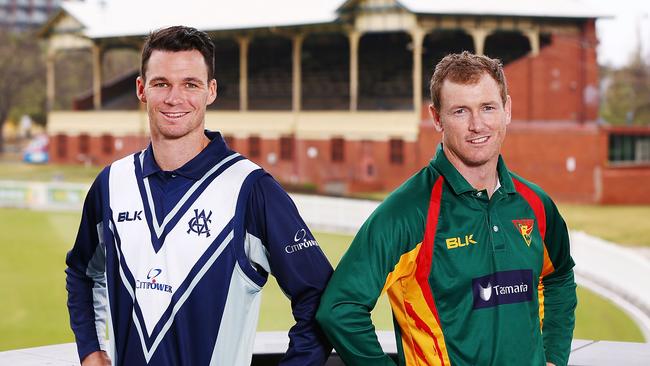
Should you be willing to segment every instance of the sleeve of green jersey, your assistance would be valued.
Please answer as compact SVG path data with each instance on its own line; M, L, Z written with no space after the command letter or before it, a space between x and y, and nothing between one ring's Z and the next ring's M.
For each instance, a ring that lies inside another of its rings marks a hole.
M544 288L544 316L542 332L547 362L553 362L556 366L567 365L568 361L575 322L575 309L577 304L576 287L573 270L574 264L570 254L569 237L567 227L556 206L551 200L546 199L545 206L547 224L545 242L549 256L554 268L553 272L542 279Z
M415 221L423 227L422 214L416 209L409 209L396 197L389 197L371 216L362 227L338 265L322 297L316 317L321 326L345 364L358 366L369 365L394 365L393 361L384 353L377 339L370 315L381 293L388 275L399 261L401 255L408 250L409 246L415 246L422 238L415 238L420 234L410 229Z

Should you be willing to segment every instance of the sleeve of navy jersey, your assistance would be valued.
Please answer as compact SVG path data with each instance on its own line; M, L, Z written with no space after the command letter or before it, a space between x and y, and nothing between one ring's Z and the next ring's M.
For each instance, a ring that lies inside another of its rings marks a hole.
M246 212L246 232L260 239L267 251L271 271L285 294L290 298L292 310L296 323L289 331L290 347L279 365L323 365L331 352L331 346L315 321L315 316L322 294L333 271L331 266L318 244L300 216L294 203L280 185L270 176L266 175L258 180L252 190Z
M106 302L101 299L104 284L95 281L101 276L101 265L93 266L92 263L103 263L103 256L98 229L102 220L102 180L107 174L107 168L97 177L85 199L80 225L73 248L69 251L66 257L66 287L68 294L67 304L69 312L71 327L75 336L79 356L81 361L87 355L103 348L105 324L101 324L101 317L97 317L96 311L105 309Z

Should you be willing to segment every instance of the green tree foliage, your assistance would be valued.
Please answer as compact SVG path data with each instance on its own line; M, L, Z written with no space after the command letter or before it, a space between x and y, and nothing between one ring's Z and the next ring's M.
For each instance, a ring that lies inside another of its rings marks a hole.
M605 70L604 75L605 79L610 83L605 92L605 98L602 106L601 115L608 122L613 125L650 125L650 64L642 55L640 46L636 53L631 59L629 64L619 69Z
M93 79L92 72L92 54L90 49L75 49L56 52L54 72L56 78L54 83L55 93L54 103L52 107L55 110L69 110L73 109L74 100L92 94L92 83Z
M28 114L37 122L44 122L45 78L45 70L43 54L35 36L29 33L13 33L6 30L0 30L0 154L4 149L4 136L2 135L3 127L9 117L16 119L23 114Z

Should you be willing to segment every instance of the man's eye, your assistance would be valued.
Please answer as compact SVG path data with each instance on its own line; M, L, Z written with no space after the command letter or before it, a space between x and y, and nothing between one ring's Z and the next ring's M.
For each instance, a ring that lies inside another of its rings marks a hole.
M488 106L484 106L484 110L489 111L495 110L495 107L490 105L486 105Z
M186 83L186 87L189 88L198 88L198 85L193 83Z
M466 111L463 109L457 109L453 111L453 114L458 115L462 114Z
M168 83L164 83L161 82L153 84L154 87L159 88L164 88L168 87L169 84Z

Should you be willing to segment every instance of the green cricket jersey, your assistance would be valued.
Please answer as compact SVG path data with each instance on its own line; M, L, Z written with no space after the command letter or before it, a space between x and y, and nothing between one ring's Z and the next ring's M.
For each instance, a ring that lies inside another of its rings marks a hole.
M554 203L539 187L510 172L500 156L497 169L500 186L489 199L487 192L474 189L449 162L440 147L431 163L408 180L385 200L363 225L338 266L322 298L317 318L336 350L347 365L394 365L378 344L370 314L378 297L386 291L393 311L400 365L544 365L546 361L561 365L567 364L574 325L574 312L577 302L567 228Z

